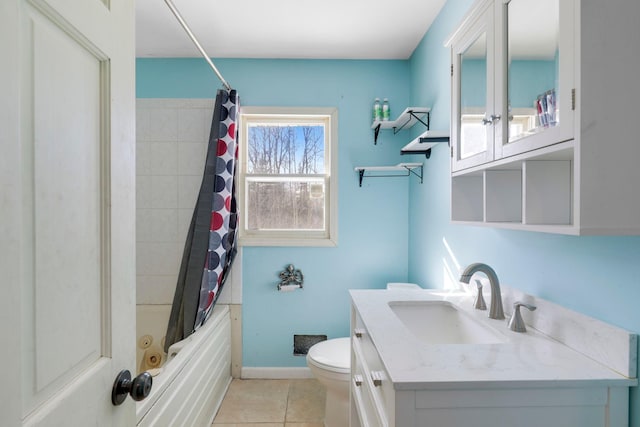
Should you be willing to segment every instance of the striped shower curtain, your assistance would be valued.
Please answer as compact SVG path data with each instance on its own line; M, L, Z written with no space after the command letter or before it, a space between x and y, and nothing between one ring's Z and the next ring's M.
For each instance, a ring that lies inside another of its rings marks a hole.
M235 196L235 175L237 156L237 142L236 117L239 107L239 98L235 90L218 90L216 98L206 158L204 174L186 240L169 322L166 335L165 352L174 343L187 337L204 324L212 310L226 280L236 253L236 230L238 218Z

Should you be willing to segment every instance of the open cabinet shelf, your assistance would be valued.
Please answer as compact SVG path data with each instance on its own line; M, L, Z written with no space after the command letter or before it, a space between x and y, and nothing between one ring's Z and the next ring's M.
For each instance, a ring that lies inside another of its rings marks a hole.
M573 185L572 178L573 166L571 160L562 158L552 159L537 158L513 162L468 173L455 174L452 178L452 221L458 223L469 223L494 227L576 234L571 231L572 221L572 212L571 197Z

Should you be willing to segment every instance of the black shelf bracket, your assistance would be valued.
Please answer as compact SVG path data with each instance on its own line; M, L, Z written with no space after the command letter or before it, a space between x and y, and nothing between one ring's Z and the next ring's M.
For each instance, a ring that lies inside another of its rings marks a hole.
M432 137L419 137L419 143L444 143L446 142L449 147L450 145L450 136L436 136ZM405 155L424 154L427 160L431 155L431 147L427 148L428 149L417 151L419 150L401 150L401 155Z
M394 135L402 130L410 123L414 120L421 123L429 130L430 126L430 112L422 113L418 114L426 114L426 121L419 117L414 110L410 110L406 112L410 117L400 126L396 126L392 127ZM377 145L377 141L381 127L381 123L378 123L374 129L374 145Z
M426 122L421 119L421 118L417 116L413 110L409 110L407 113L411 116L408 119L402 126L398 127L393 127L394 134L396 134L400 131L404 129L404 127L412 121L412 118L426 126L427 130L429 130L430 124L430 112L426 112Z
M419 142L422 143L442 143L446 142L449 147L450 145L450 137L448 136L436 136L434 137L423 137L419 138Z
M411 174L412 174L420 178L420 182L422 185L423 181L423 165L419 166L420 173L419 174L415 171L419 168L410 168L405 166L405 170L406 168L408 172L407 176L409 176Z
M407 166L402 166L407 172L403 174L388 174L370 175L366 175L367 178L374 178L393 177L397 178L398 177L407 177L411 175L415 175L416 177L420 178L420 183L423 184L423 165L415 166L411 167ZM365 173L366 169L358 169L359 181L359 187L362 187L362 183L364 176L365 178ZM419 173L415 172L419 169Z

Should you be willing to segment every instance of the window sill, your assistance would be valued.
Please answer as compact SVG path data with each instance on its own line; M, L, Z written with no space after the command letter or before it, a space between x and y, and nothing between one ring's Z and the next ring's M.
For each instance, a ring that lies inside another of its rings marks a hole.
M243 237L239 237L238 244L244 247L250 246L263 247L271 246L272 247L337 247L337 240L329 238L299 238L283 237L279 238L273 237L249 237L245 236Z

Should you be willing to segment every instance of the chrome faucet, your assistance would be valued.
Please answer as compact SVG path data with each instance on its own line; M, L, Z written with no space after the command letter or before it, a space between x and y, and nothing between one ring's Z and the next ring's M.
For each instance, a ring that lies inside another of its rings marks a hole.
M524 303L520 301L516 301L514 304L514 312L510 320L508 325L511 330L517 332L526 332L526 326L522 318L520 311L520 307L524 307L531 311L536 310L536 306Z
M466 283L468 284L475 273L480 272L484 273L489 280L491 288L491 297L489 318L496 319L505 319L498 277L493 269L488 265L481 263L475 263L468 266L463 272L460 278L460 282Z

